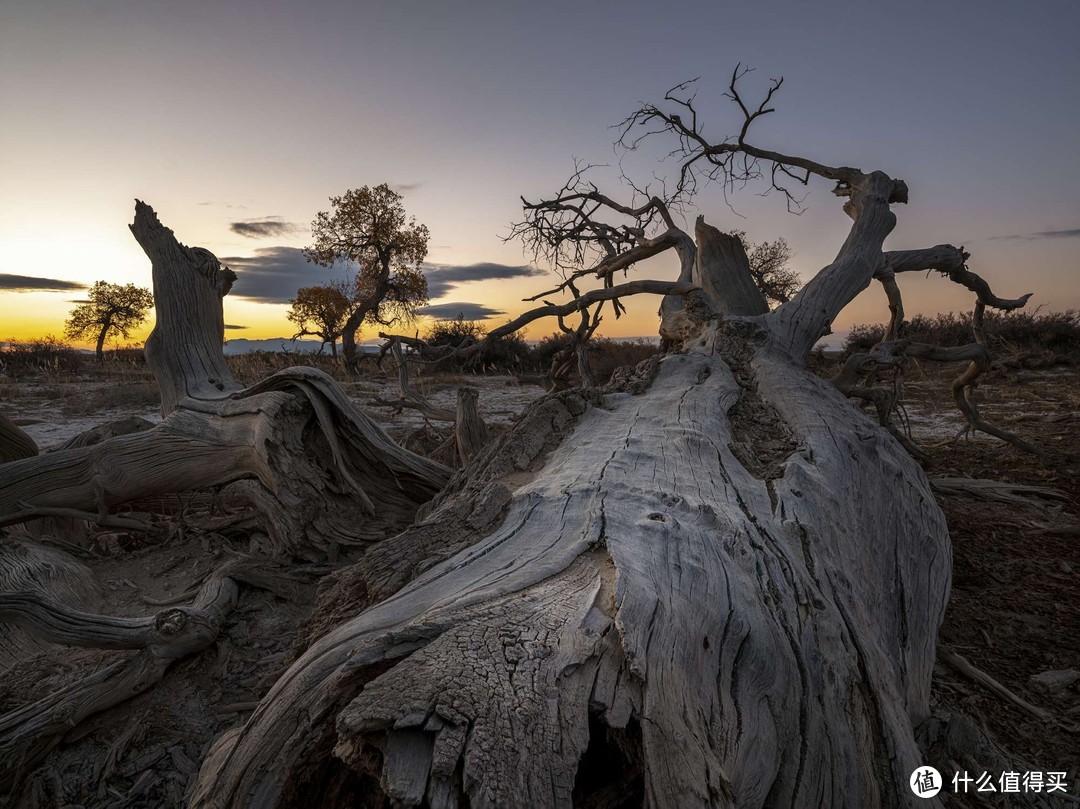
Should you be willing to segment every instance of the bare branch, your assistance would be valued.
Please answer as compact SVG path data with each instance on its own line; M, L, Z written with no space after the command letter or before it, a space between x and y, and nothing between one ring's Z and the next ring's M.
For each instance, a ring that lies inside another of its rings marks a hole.
M663 133L675 134L678 144L668 156L679 159L680 173L675 198L686 198L695 194L700 181L721 181L726 189L763 177L762 162L769 164L770 189L783 194L790 210L801 211L802 201L783 180L788 179L806 186L812 174L836 182L834 193L843 196L850 195L851 189L864 175L860 170L846 166L834 167L803 157L761 148L748 141L750 130L755 121L775 111L770 105L783 83L783 78L773 80L760 103L754 109L743 99L738 83L750 70L737 64L725 95L737 105L742 115L738 135L717 142L706 137L699 122L693 95L688 92L697 80L681 83L667 92L663 101L682 109L681 113L650 104L643 105L619 125L621 135L618 144L627 151L636 149L649 137ZM891 202L907 202L907 188L902 182L895 182L889 196Z
M962 248L949 245L938 245L934 247L919 250L891 251L884 253L882 264L875 276L880 279L896 273L933 270L938 272L975 293L979 302L987 306L1006 311L1022 308L1033 293L1028 293L1016 299L1003 299L994 295L988 283L977 274L967 269L967 261L971 255Z
M544 260L570 280L588 275L606 278L675 245L679 230L671 214L668 201L656 195L649 195L647 189L635 189L635 195L645 199L628 204L621 203L600 192L595 184L583 177L593 166L576 164L573 174L554 197L534 202L521 198L526 218L513 224L506 240L519 239L536 260ZM612 222L607 217L612 215L629 218L630 222ZM564 284L556 287L552 292L564 290ZM661 224L666 230L657 231Z

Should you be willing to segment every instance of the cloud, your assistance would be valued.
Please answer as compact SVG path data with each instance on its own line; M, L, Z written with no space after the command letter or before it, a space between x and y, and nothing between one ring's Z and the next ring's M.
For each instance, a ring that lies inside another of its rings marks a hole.
M307 262L299 248L276 246L255 249L253 257L222 257L221 261L237 272L238 278L231 294L239 298L268 303L286 303L295 297L298 288L352 279L355 269L340 267L329 270ZM462 285L472 282L527 278L547 274L544 270L528 266L516 266L485 262L467 265L425 265L423 269L428 280L429 298L438 300Z
M389 187L395 192L402 195L418 190L422 187L423 183L419 182L411 183L393 184Z
M424 270L428 280L429 295L433 300L442 297L462 284L479 281L503 280L544 275L546 271L526 265L508 265L486 262L467 265L425 265Z
M225 330L244 330L250 328L243 325L239 325L225 324L224 327Z
M1037 232L1026 234L1019 234L1004 236L991 236L989 240L1026 240L1072 238L1080 238L1080 228L1072 229L1048 231Z
M504 314L504 312L481 304L469 302L451 302L430 305L417 310L418 314L432 317L437 320L454 320L460 317L466 320L483 320L498 315Z
M239 235L252 239L286 236L301 229L299 225L285 221L282 217L275 216L252 219L230 222L230 230Z
M235 271L238 277L231 294L236 297L264 303L286 303L295 298L298 288L323 284L348 278L352 273L339 271L333 272L309 263L299 248L276 246L255 249L253 257L221 257L221 261Z
M86 284L48 278L0 273L0 291L28 292L37 291L69 291L86 289Z

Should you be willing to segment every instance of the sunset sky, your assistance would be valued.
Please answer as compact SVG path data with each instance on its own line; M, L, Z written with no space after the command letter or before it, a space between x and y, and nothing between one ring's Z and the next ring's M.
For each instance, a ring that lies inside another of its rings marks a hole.
M388 182L404 194L407 210L430 227L434 313L488 314L491 327L526 308L519 299L551 284L553 276L502 238L520 211L520 195L533 198L557 191L577 159L615 165L612 125L677 82L700 76L699 111L717 141L737 129L737 110L721 95L737 61L754 66L747 90L784 75L777 110L756 129L758 145L904 178L912 190L887 249L963 243L973 254L970 266L1007 298L1034 291L1033 306L1080 309L1080 49L1076 45L1080 5L1071 2L722 2L301 2L4 1L0 22L0 340L60 334L72 301L97 279L150 286L150 264L128 232L135 197L149 202L184 243L209 248L241 275L224 308L231 337L267 338L291 334L285 303L298 287L328 281L330 274L300 257L314 215L345 189ZM850 223L824 181L812 183L805 214L790 216L782 199L753 187L735 192L730 208L715 187L701 194L692 210L722 229L743 228L754 242L784 236L794 249L793 267L807 278L835 256ZM969 309L970 294L937 277L903 277L908 313ZM655 335L657 301L650 298L601 330L608 336ZM835 329L885 317L881 291L872 287L844 312ZM639 183L674 170L658 160L668 142L626 164ZM671 260L639 265L635 277L673 277ZM611 194L629 198L612 168L597 174ZM555 328L545 322L528 336L538 337Z

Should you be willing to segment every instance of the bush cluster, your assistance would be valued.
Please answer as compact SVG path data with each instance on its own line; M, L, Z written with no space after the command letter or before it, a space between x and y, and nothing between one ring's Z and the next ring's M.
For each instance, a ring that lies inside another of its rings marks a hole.
M77 373L80 369L80 353L62 340L52 335L27 341L9 340L0 349L0 375L15 378L31 375L53 376Z
M984 319L984 327L990 348L996 353L1003 352L1051 353L1063 359L1080 360L1080 312L1072 310L1054 313L1016 311L1004 313L987 310ZM948 346L964 345L973 341L972 313L948 313L933 316L917 315L907 322L904 336L916 341ZM868 350L884 337L885 326L881 324L865 324L852 327L843 345L844 352L850 353Z

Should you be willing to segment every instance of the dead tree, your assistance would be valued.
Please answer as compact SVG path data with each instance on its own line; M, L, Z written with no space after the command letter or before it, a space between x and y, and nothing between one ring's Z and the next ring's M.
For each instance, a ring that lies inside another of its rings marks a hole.
M224 326L221 302L236 277L207 250L182 246L149 206L138 201L131 231L152 262L157 319L146 345L146 359L160 387L163 420L159 427L106 440L95 445L59 451L0 465L0 522L15 514L47 508L106 514L110 508L145 497L231 483L234 497L259 511L266 531L280 550L318 557L338 546L365 544L409 523L418 506L433 496L449 478L449 469L399 448L374 421L352 404L330 377L312 368L290 368L246 389L232 378L222 352Z
M890 205L908 202L908 187L885 173L830 165L757 147L748 140L751 124L768 113L778 82L755 110L738 94L738 70L728 91L743 115L737 136L716 143L703 135L685 84L626 119L626 144L637 145L639 132L675 136L683 199L702 177L735 183L763 176L795 205L788 181L831 180L853 224L837 256L790 302L769 313L738 251L724 249L725 237L699 219L692 236L677 226L669 201L654 195L629 206L573 181L551 200L527 205L523 235L573 259L568 278L597 277L602 285L564 304L547 303L493 331L486 340L544 316L565 316L632 293L663 294L660 328L668 351L598 389L571 389L540 398L511 430L485 445L403 531L373 545L325 591L306 649L277 680L246 723L220 736L205 758L191 802L196 807L265 807L298 805L607 806L636 800L657 806L902 806L916 803L905 782L921 758L914 729L928 717L931 673L951 576L951 545L929 481L905 448L831 384L806 370L805 357L841 310L876 277L885 260L881 245L896 223ZM39 492L35 505L101 509L141 488L130 477L182 489L246 475L266 513L278 514L283 486L293 507L376 520L385 508L399 521L446 481L445 471L396 449L324 380L287 372L244 391L228 377L218 350L220 297L232 279L208 256L157 234L143 211L134 231L155 262L155 295L178 300L150 354L169 414L164 426L87 448L0 466L0 514ZM667 250L676 250L682 271L675 281L636 280L615 286L612 275ZM316 517L284 535L307 546L332 533ZM163 296L157 275L175 264L199 276ZM273 473L281 468L324 482L313 491L293 491ZM186 311L207 330L179 343L179 316ZM145 460L150 455L168 460L168 473ZM483 341L450 355L483 351ZM198 441L199 474L189 467Z
M638 144L637 132L673 134L680 163L679 191L688 191L704 176L732 183L762 177L796 205L790 181L831 180L853 225L838 254L792 301L769 313L735 251L712 248L719 236L699 219L694 238L680 229L659 197L630 206L572 182L551 200L526 205L525 235L571 255L569 277L593 275L605 283L568 304L540 307L555 316L617 295L611 274L671 248L680 256L683 294L664 299L661 329L670 353L600 392L565 391L539 401L513 430L487 446L407 531L374 547L323 606L345 620L327 629L276 683L246 725L221 737L203 764L194 806L283 806L296 801L392 800L402 805L557 806L635 797L655 806L901 806L916 801L904 783L921 758L913 729L928 718L931 673L952 571L947 529L924 472L901 445L830 384L806 370L805 358L842 309L875 279L885 261L881 245L896 223L890 206L908 201L908 187L883 172L831 165L757 147L748 140L751 124L769 112L778 81L755 110L737 92L738 70L728 91L743 115L738 135L717 143L704 137L685 84L626 120L627 144ZM600 212L629 218L623 226L600 221ZM596 248L601 258L585 267L584 250Z

